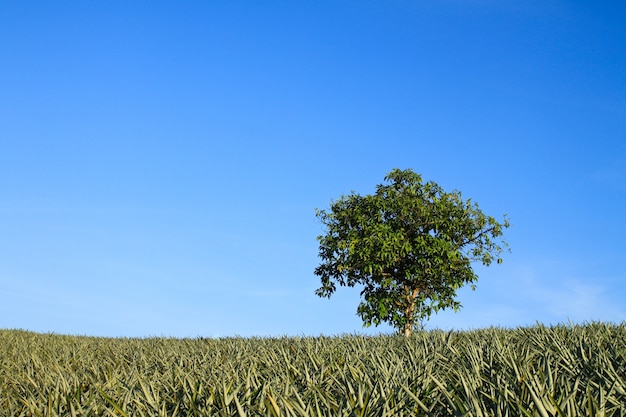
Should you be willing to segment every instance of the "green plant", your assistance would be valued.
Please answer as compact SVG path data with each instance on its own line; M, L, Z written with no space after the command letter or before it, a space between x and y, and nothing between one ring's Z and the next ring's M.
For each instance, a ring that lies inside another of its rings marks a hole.
M500 253L507 245L502 238L503 229L510 226L506 216L501 224L495 218L485 215L472 200L464 200L458 191L446 192L434 182L423 183L421 176L410 170L393 169L385 178L388 184L378 184L375 194L363 196L353 193L332 202L329 211L316 210L317 216L326 228L326 233L318 237L321 263L314 271L320 277L322 285L316 292L318 296L329 297L336 291L337 286L362 286L362 300L357 310L366 327L386 322L408 337L415 328L420 329L424 321L434 312L448 308L458 310L461 305L456 299L457 290L468 283L473 285L477 278L471 263L477 261L487 266L494 261L501 263Z
M591 415L626 416L626 324L591 323L584 325L506 329L494 328L464 332L435 330L415 333L412 337L347 335L339 337L184 339L153 338L139 339L117 339L41 334L15 330L0 330L0 416L359 416L586 416Z

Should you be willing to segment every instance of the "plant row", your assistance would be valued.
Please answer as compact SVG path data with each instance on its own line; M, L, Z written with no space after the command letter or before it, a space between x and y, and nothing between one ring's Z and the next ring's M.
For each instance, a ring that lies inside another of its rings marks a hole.
M626 324L591 323L583 325L537 326L525 328L419 332L411 337L346 335L340 337L184 339L155 338L133 339L38 334L19 330L0 330L0 416L421 416L585 416L589 415L626 416Z

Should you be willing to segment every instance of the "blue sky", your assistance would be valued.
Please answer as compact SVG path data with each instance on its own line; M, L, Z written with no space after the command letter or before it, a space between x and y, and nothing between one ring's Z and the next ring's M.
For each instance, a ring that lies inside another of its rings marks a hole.
M512 248L502 265L475 266L480 278L475 292L463 288L459 295L463 310L434 315L427 328L460 329L606 320L626 321L626 220L626 7L619 2L471 0L381 1L23 2L8 0L0 4L0 236L0 327L46 332L108 336L270 336L392 332L390 327L362 329L357 313L358 289L341 289L329 300L316 297L317 236L324 232L313 211L352 191L370 194L392 168L410 168L449 190L458 189L493 217L508 214L513 226L504 235Z

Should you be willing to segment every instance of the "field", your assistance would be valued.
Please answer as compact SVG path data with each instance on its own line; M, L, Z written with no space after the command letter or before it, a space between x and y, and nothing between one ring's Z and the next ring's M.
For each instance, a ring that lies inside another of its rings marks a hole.
M418 333L411 337L346 335L342 337L182 339L156 338L131 339L41 334L18 330L0 330L0 416L446 416L626 416L626 324L590 323L583 325L538 326L513 329L494 328L470 331L433 331Z

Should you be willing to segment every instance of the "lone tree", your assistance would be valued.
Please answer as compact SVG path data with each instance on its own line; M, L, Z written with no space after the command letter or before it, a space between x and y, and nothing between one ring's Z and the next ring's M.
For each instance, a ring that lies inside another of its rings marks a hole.
M456 312L462 305L455 299L457 290L467 283L473 284L478 278L470 265L476 260L487 266L494 261L501 263L500 253L508 246L502 238L503 229L510 226L505 214L502 222L484 214L471 200L463 200L460 191L447 193L434 182L423 182L421 176L410 170L393 169L384 179L389 183L377 185L375 194L363 196L353 193L331 202L330 211L316 209L316 215L327 228L326 234L318 237L321 263L314 271L321 279L322 286L315 291L318 296L331 298L338 285L352 287L358 284L363 286L361 293L362 300L357 310L366 327L386 322L398 329L399 333L408 336L435 312L452 307Z

